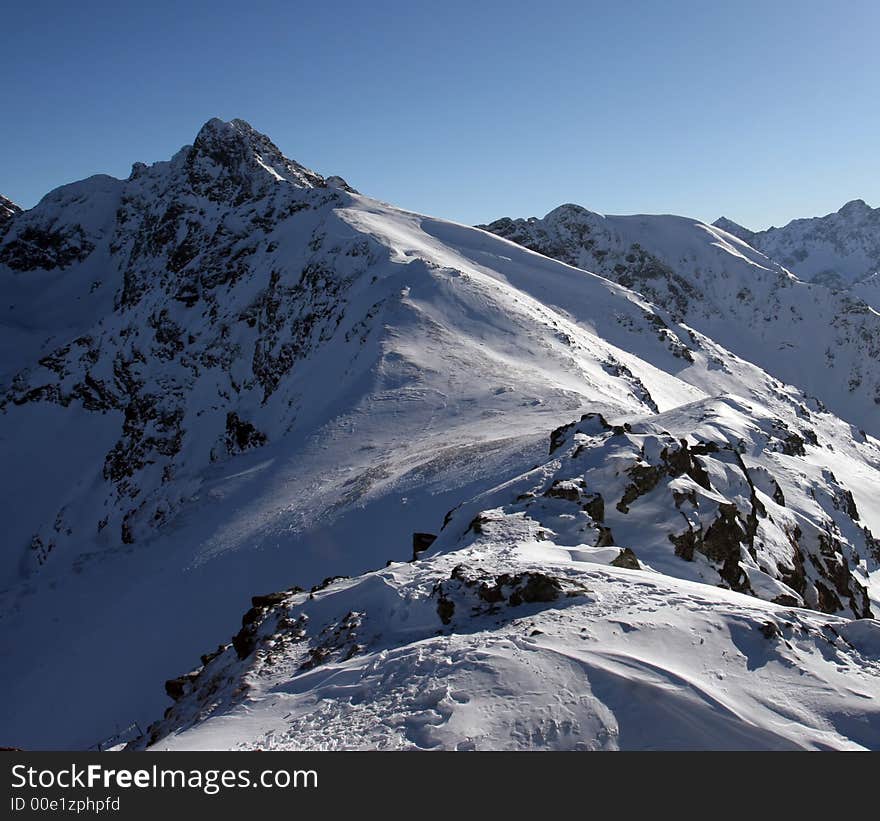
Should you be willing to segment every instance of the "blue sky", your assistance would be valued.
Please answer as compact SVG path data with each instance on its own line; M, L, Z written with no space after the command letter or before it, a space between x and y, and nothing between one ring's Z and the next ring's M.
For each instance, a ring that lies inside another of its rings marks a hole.
M5 6L0 34L3 74L0 84L0 192L28 207L57 185L99 172L126 177L133 161L165 160L213 116L243 118L270 135L286 154L324 174L340 174L364 192L402 206L472 224L504 215L541 215L562 202L576 202L605 213L673 212L711 220L722 213L753 228L783 223L794 217L826 213L856 197L880 206L880 47L880 3L771 0L716 4L686 0L567 2L306 2L47 2L32 0Z

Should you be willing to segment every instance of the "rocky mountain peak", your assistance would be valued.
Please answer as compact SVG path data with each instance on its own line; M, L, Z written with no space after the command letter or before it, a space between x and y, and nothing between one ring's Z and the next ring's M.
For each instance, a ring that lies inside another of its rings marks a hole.
M250 152L260 152L273 155L277 158L283 157L280 151L268 137L258 132L248 123L241 119L234 119L228 122L213 117L200 128L192 147L197 151L207 154L220 164L224 164L235 158L243 158Z
M325 187L326 183L320 175L287 158L271 140L242 119L234 119L228 122L213 118L202 126L186 156L185 162L188 176L195 192L217 200L227 199L239 203L278 182L287 182L299 187L308 188Z
M22 211L20 207L9 199L0 194L0 224L4 223Z
M0 693L7 709L0 736L24 747L89 746L119 727L161 712L161 678L216 641L244 598L291 584L284 592L255 596L233 641L165 686L175 706L142 742L164 738L216 705L249 708L285 675L305 675L324 662L365 670L364 728L376 725L372 704L399 705L381 660L415 648L415 670L439 669L451 658L472 671L474 654L502 637L516 654L475 678L437 687L402 669L407 692L453 693L486 692L508 678L520 692L563 691L545 672L560 667L554 630L569 617L571 659L591 644L603 666L611 656L605 637L628 643L639 688L647 647L660 647L670 670L670 698L677 699L683 674L711 671L692 704L717 687L718 669L751 688L763 669L829 673L822 692L841 693L875 662L857 655L849 617L876 615L880 514L872 489L880 485L878 319L865 305L798 282L760 253L692 219L669 216L613 217L566 204L543 219L500 220L488 228L568 266L478 231L351 194L344 179L319 176L286 158L270 140L242 121L211 120L170 160L134 167L127 181L99 175L55 190L33 208L0 225L0 451L5 557L0 566L0 616L9 623ZM535 726L486 728L486 739L533 738L572 719L568 709L550 715L532 701L524 705ZM286 687L309 696L309 721L323 733L330 713L315 714L314 676ZM522 677L539 640L553 649L534 684ZM409 723L421 748L459 745L462 739L433 740L418 717ZM616 742L622 721L577 738L577 744ZM865 709L859 695L826 708L831 718ZM585 678L579 660L565 691L580 705ZM730 636L708 657L692 639ZM392 559L391 566L334 585L334 579ZM766 721L790 726L789 680L778 691L787 716ZM749 362L755 358L791 377L789 386ZM803 393L814 385L846 422ZM661 614L642 631L628 627L648 611ZM360 720L345 692L340 720ZM877 747L876 721L858 738ZM495 712L509 714L521 695L513 693ZM832 720L816 717L825 744ZM594 722L593 699L577 721ZM682 649L669 661L667 635ZM591 680L609 681L605 666Z

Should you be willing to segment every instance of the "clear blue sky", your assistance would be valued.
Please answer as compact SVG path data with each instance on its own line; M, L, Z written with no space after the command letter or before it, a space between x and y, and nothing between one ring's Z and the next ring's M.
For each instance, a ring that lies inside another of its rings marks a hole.
M50 2L6 3L0 31L0 191L29 208L50 188L98 172L127 177L132 162L167 159L211 117L243 118L270 135L286 154L325 174L340 174L365 193L417 210L470 223L507 215L540 215L570 200L606 213L673 212L711 220L722 213L753 228L832 211L856 196L880 206L880 4L875 0L773 0L714 3L679 0L580 2L495 2L274 1L204 2Z

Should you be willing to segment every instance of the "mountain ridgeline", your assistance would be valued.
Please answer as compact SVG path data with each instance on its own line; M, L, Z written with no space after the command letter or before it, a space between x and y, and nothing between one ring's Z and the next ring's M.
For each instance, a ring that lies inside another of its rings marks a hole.
M499 219L483 228L547 256L595 272L636 291L668 312L674 320L700 331L738 355L817 397L838 415L876 436L880 431L880 312L864 298L869 291L830 288L820 283L803 281L781 264L723 228L724 220L711 226L692 219L665 215L604 216L573 205L563 205L540 219Z
M797 219L780 228L772 227L763 231L750 231L723 217L712 224L738 237L788 268L804 280L821 283L837 289L850 287L875 275L880 271L880 208L872 208L859 198L847 203L836 212L820 217Z
M878 713L856 728L832 717L851 713L853 695L837 680L845 666L869 694L880 695L880 643L870 627L851 627L880 613L880 317L871 302L872 279L850 267L832 289L825 271L806 281L735 227L667 216L606 217L569 204L538 220L504 220L473 228L395 208L287 158L272 141L241 120L210 120L170 161L134 165L127 180L98 175L54 190L28 211L0 198L0 454L5 465L0 508L7 535L0 565L0 608L9 670L0 694L11 709L0 723L0 741L27 747L89 747L134 724L151 729L125 740L133 747L617 748L657 745L664 722L638 736L629 729L647 703L693 715L691 746L714 746L733 736L745 747L874 746L880 744ZM769 675L765 694L733 683L729 718L705 707L711 681L685 688L675 660L694 658L693 682L715 669L735 682L742 668ZM798 721L783 720L790 671L805 671L825 683L826 697L797 701ZM559 677L560 700L541 701L533 677ZM641 646L645 644L677 648L666 660Z

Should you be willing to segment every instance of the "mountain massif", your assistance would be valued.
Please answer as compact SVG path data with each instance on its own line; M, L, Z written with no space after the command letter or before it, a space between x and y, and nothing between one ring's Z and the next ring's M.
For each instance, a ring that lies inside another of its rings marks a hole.
M0 648L6 661L0 743L28 747L237 748L356 747L422 748L879 747L880 504L880 316L861 293L805 281L726 229L676 217L607 217L566 205L541 220L500 220L483 230L400 210L288 159L269 139L241 120L212 120L168 162L135 165L126 180L99 175L55 190L27 212L0 201L0 450L4 467L0 509L7 536L0 566Z

